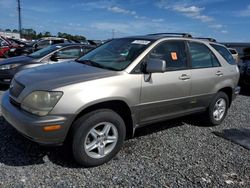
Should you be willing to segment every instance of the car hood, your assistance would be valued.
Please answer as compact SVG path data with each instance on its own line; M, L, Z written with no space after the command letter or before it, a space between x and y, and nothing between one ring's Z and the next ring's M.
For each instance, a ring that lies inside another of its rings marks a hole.
M34 58L26 56L17 56L19 57L14 57L10 58L0 61L0 67L1 65L14 64L25 64L30 63L34 61Z
M45 89L52 90L56 88L76 83L107 77L118 75L118 72L99 68L75 62L76 61L69 61L62 63L45 65L26 70L16 74L15 79L16 80L25 86L34 87L34 89Z

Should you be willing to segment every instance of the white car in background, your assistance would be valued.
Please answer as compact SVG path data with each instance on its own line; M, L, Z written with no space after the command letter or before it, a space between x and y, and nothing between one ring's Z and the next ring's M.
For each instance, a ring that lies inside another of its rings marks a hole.
M231 53L236 63L239 64L240 62L240 58L239 54L236 49L232 48L228 48L228 49Z

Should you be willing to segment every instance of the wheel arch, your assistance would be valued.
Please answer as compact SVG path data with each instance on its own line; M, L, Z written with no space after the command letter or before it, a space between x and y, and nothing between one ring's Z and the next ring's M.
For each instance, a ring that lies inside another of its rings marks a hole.
M69 136L72 131L74 122L81 117L86 114L93 111L100 109L109 109L119 114L124 121L126 128L126 138L130 138L133 137L134 131L134 123L131 110L127 103L121 100L111 100L109 101L99 102L95 104L91 104L91 105L81 110L74 119L68 132L67 138Z
M233 89L230 87L223 87L225 88L221 88L218 92L223 92L228 96L229 100L229 108L231 106L233 98Z

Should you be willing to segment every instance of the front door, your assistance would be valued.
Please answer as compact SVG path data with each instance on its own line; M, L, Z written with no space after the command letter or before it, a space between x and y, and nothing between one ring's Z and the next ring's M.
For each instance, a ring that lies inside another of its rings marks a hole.
M148 56L148 58L164 59L167 63L167 71L164 73L152 73L151 78L149 81L142 80L142 84L140 110L140 124L153 122L153 121L175 116L183 112L186 112L191 109L189 107L190 103L189 98L191 90L191 74L187 64L187 58L186 47L185 42L181 41L166 41L158 45L152 50Z

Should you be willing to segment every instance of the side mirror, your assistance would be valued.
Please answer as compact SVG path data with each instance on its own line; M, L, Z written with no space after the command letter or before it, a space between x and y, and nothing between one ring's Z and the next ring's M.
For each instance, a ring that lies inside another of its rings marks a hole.
M152 59L150 58L147 63L146 66L146 72L149 73L164 73L166 70L166 62L165 60L157 59Z
M58 61L59 57L57 53L54 53L50 58L51 61Z

